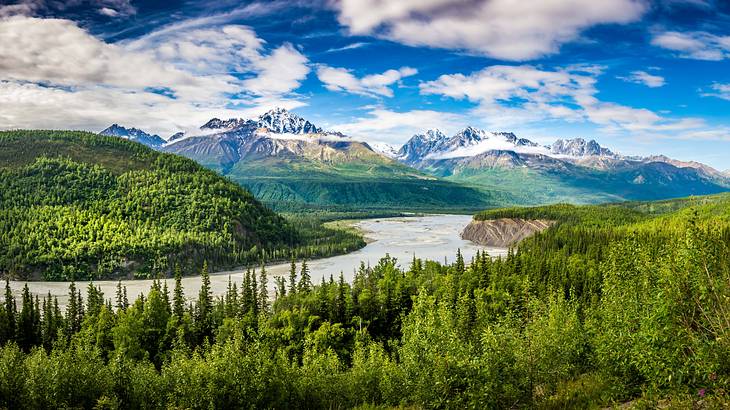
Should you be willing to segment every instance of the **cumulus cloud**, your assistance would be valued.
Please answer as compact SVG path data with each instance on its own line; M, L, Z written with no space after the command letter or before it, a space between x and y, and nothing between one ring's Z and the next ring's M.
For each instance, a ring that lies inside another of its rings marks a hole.
M530 65L514 66L496 65L468 75L460 74L443 75L436 80L420 84L421 93L447 96L456 99L466 99L477 104L473 112L497 118L500 124L523 124L548 120L560 120L572 122L589 122L600 126L608 133L665 133L676 134L687 131L696 131L708 127L703 120L695 118L666 118L648 109L631 107L611 102L600 101L597 97L598 92L596 85L601 70L594 66L588 67L574 66L552 70L544 70Z
M320 81L324 84L325 88L331 91L345 92L368 96L378 96L393 97L393 92L390 86L397 83L403 78L416 75L418 71L410 67L401 67L399 70L391 69L379 74L368 75L361 78L356 77L351 70L320 65L317 69L317 75Z
M124 123L125 118L132 119L129 123L163 135L197 125L213 112L217 115L249 114L277 105L293 108L304 104L293 93L309 72L308 59L289 43L272 49L249 27L234 25L211 28L171 30L168 26L163 34L156 32L136 40L118 44L110 44L98 39L68 20L31 18L16 16L0 20L0 70L3 74L0 100L1 122L5 128L30 127L99 129L111 122Z
M647 2L643 0L613 0L591 1L576 0L554 1L490 0L334 0L331 4L338 11L338 21L356 35L375 35L409 45L466 50L475 53L506 60L528 60L557 52L562 44L576 40L584 29L600 24L625 24L638 20L648 8Z
M714 61L719 61L730 57L730 36L719 36L706 32L688 32L667 31L656 33L653 37L651 43L656 46L676 52L678 57L692 59Z
M645 71L633 71L627 76L622 77L618 77L618 78L627 82L635 83L644 85L651 88L656 88L661 87L665 85L665 78L657 75L651 74Z

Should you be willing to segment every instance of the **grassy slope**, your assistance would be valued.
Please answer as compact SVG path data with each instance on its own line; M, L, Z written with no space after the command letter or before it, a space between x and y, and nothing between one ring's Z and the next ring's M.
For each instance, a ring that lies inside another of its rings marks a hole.
M304 205L342 210L455 210L472 210L512 203L510 196L497 190L489 191L464 186L425 175L406 166L393 162L378 162L357 160L326 163L306 160L278 160L267 159L252 162L242 161L228 171L227 176L251 190L257 198L279 209L294 210Z
M689 195L706 195L726 191L727 187L706 182L694 181L690 178L676 183L667 183L672 179L663 174L662 166L646 166L639 171L634 170L606 172L575 166L560 172L555 172L525 168L505 169L461 169L458 174L447 176L448 180L490 190L501 190L510 194L514 199L515 204L533 205L566 202L578 204L604 203L626 200L653 200L665 198L681 197ZM650 179L663 182L641 184L633 182L638 175L644 175ZM685 175L678 178L687 178Z

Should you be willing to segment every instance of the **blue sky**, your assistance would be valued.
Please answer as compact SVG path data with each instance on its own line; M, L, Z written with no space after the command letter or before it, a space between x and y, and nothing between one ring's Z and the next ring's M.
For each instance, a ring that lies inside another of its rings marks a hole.
M277 105L288 108L327 129L341 131L356 138L399 145L415 133L438 127L449 135L469 125L493 131L509 131L548 145L557 138L589 137L618 152L635 155L662 153L681 160L697 160L723 170L730 167L730 3L710 0L537 0L359 0L243 2L91 0L0 2L0 128L68 128L98 131L114 122L167 136L181 130L191 130L213 117L253 117Z

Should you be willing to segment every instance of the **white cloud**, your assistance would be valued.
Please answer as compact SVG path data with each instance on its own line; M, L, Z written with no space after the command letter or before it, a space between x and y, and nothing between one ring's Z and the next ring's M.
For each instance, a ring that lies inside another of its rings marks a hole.
M259 95L274 95L285 94L298 88L309 72L308 59L291 45L287 43L273 51L269 56L262 56L252 61L252 67L258 76L244 81L243 86L248 90Z
M665 85L665 78L661 76L651 74L645 71L633 71L627 76L618 78L625 81L638 84L642 84L648 87L653 88L661 87Z
M3 75L0 91L0 122L3 128L26 127L100 129L112 122L127 123L161 135L169 135L175 131L197 127L212 115L231 116L245 116L275 106L294 108L305 104L293 93L309 72L308 59L289 43L272 49L248 27L233 25L212 28L166 27L162 33L156 32L134 41L117 44L109 44L91 35L71 21L58 19L41 19L16 16L0 20L0 71Z
M730 84L716 83L710 86L713 91L709 92L705 92L701 93L702 96L709 97L715 97L723 99L730 101Z
M338 21L356 35L375 35L410 45L464 50L505 60L526 60L557 52L561 45L577 39L583 30L598 24L624 24L638 20L648 8L646 0L609 0L595 1L573 0L556 1L486 0L333 0L332 5L338 11Z
M683 58L713 61L719 61L730 57L730 36L719 36L706 32L686 32L667 31L654 34L652 40L652 44L659 47L677 52L679 57Z
M352 74L352 70L341 68L330 67L325 65L320 65L317 69L317 76L323 83L326 89L331 91L346 92L360 95L393 97L393 92L390 86L397 83L403 78L417 74L417 70L410 67L402 67L398 70L392 69L386 71L380 74L369 75L359 78Z
M19 16L34 16L44 12L51 15L55 12L62 12L70 8L85 7L98 10L99 13L110 17L127 17L136 14L136 8L131 4L131 0L67 0L63 1L45 0L19 0L16 4L8 5L0 5L0 17Z
M440 129L448 134L454 132L466 123L466 118L459 114L427 110L415 110L403 112L392 111L381 107L374 107L364 116L356 118L352 121L346 123L334 124L330 128L344 133L360 140L377 141L392 144L401 144L412 135L422 132L427 129Z
M631 107L615 103L600 101L597 97L597 77L601 71L596 67L575 66L549 71L527 65L519 66L491 66L469 75L459 74L443 75L436 80L421 84L421 93L441 95L459 99L466 99L477 104L473 114L487 117L486 123L490 123L489 116L500 126L534 124L552 120L559 120L571 122L587 122L601 126L607 133L660 133L664 136L675 136L684 131L698 131L708 127L703 120L696 118L672 118L664 117L648 109Z

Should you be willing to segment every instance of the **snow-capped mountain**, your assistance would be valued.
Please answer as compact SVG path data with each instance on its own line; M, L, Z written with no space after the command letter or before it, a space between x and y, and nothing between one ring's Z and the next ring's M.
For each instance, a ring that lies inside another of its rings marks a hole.
M612 151L599 145L595 140L591 140L587 141L582 138L576 138L567 140L559 139L549 147L552 154L574 157L599 156L612 157L618 157Z
M398 155L398 149L394 146L390 144L381 142L373 142L368 144L373 150L389 158L396 158Z
M153 148L160 148L166 141L157 135L151 135L137 128L126 128L116 124L114 124L99 133L100 135L113 136L141 143Z
M491 189L503 190L515 197L524 196L524 203L539 203L555 201L614 201L626 199L654 199L719 192L730 187L730 180L719 172L703 164L673 160L664 156L630 157L617 154L593 140L580 138L559 140L548 146L542 146L508 132L488 132L470 126L450 137L435 131L415 135L400 148L396 159L430 174Z
M258 122L259 127L266 128L272 132L277 133L304 134L309 134L322 133L322 130L303 118L284 109L280 108L276 108L267 112L259 117Z
M284 109L276 108L265 113L255 120L237 119L221 120L215 117L200 127L201 134L185 136L179 133L164 146L164 150L192 158L218 169L227 169L245 161L248 166L261 161L312 161L320 163L341 163L369 158L367 161L388 162L401 166L387 157L386 153L375 150L367 143L355 141L340 133L324 131L309 121Z
M250 123L256 123L250 120L232 118L228 120L222 120L217 118L213 118L199 128L203 130L221 131L230 130L241 127Z
M523 138L517 138L513 133L501 132L489 132L472 127L468 127L449 138L439 130L430 130L423 134L416 134L399 149L397 158L403 162L412 165L417 165L422 162L451 158L471 157L485 152L499 150L510 150L518 152L529 152L534 153L547 151L531 141Z

